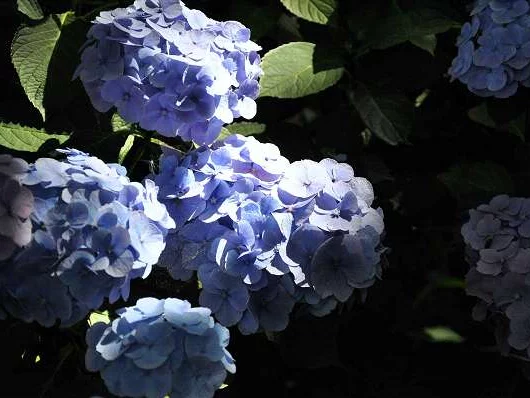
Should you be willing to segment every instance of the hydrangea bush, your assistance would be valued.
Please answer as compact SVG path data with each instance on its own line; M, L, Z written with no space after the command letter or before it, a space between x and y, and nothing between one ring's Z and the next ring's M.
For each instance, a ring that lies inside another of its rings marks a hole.
M228 372L234 373L236 369L234 360L226 348L229 342L229 331L210 316L211 310L202 307L192 308L189 302L174 298L160 299L147 297L138 300L135 306L123 308L117 311L119 316L109 325L102 322L96 323L87 331L86 340L88 347L85 359L87 369L91 371L99 371L109 390L112 394L122 397L137 397L160 398L168 396L175 398L210 398L223 383Z
M220 22L209 18L199 10L188 9L180 0L136 0L130 7L101 12L88 33L88 38L75 76L79 76L95 108L104 112L115 106L120 115L128 122L135 123L148 130L153 130L165 136L178 136L187 141L192 141L200 145L212 143L218 136L223 125L239 117L250 119L256 115L256 99L259 93L258 78L262 73L258 51L262 48L250 40L250 30L237 21Z
M178 228L168 238L168 244L158 263L166 268L174 279L188 280L196 270L202 285L199 303L212 309L217 319L226 326L237 325L243 334L254 333L259 330L278 331L286 328L290 314L296 302L307 303L314 314L326 315L340 302L348 301L354 289L364 289L372 285L380 274L381 236L384 228L382 211L370 207L374 198L371 184L364 178L355 176L352 167L329 158L318 162L304 160L290 163L273 144L260 142L252 137L233 135L208 147L204 146L183 155L168 150L161 158L158 174L150 177L160 186L159 198L176 222Z
M452 80L457 79L466 84L469 90L475 94L485 97L493 96L499 98L506 98L515 94L519 86L530 87L530 5L527 0L477 0L471 12L472 20L464 24L457 40L458 52L449 70Z
M0 347L3 363L2 393L6 396L79 397L131 396L135 397L362 396L454 396L454 385L474 396L526 396L530 386L516 371L522 360L530 364L530 209L529 198L528 98L525 94L530 80L530 0L423 1L235 0L230 2L162 0L18 0L2 8L11 55L0 60L3 82L0 122ZM472 320L469 303L478 301L472 316L494 320L504 358L490 353L491 332ZM461 229L461 212L498 194L490 203L471 210L469 222ZM386 268L387 250L383 243L393 248ZM122 307L112 322L107 315Z
M509 331L508 336L498 335L508 340L500 342L508 345L513 350L522 351L524 356L529 357L530 335L527 325L530 320L530 199L503 195L495 196L490 202L469 211L470 219L462 228L462 235L468 250L468 260L471 266L466 276L467 293L479 299L473 311L474 319L483 320L488 316L501 317L509 322Z
M0 294L2 307L14 316L28 322L35 321L45 326L51 326L58 321L64 326L69 326L85 317L90 310L100 307L107 298L111 304L121 298L128 299L131 279L148 276L164 247L167 231L175 226L166 209L157 199L157 188L152 181L146 180L144 185L128 180L125 168L116 164L107 164L97 158L76 150L60 150L68 156L64 162L49 158L40 158L30 165L19 159L3 157L0 171L13 175L11 179L0 173L4 186L2 193L3 224L8 228L2 228L2 263L0 267Z

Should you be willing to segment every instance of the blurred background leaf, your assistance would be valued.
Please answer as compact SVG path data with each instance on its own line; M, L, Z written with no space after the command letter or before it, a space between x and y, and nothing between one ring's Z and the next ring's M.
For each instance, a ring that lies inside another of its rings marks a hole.
M366 86L362 83L358 82L351 94L351 101L366 126L378 137L389 144L396 145L407 141L407 138L410 133L412 125L413 104L404 96L400 95L386 95L374 96Z
M465 340L457 333L453 330L447 327L441 326L435 326L431 327L426 327L423 332L427 335L430 340L436 343L460 343Z

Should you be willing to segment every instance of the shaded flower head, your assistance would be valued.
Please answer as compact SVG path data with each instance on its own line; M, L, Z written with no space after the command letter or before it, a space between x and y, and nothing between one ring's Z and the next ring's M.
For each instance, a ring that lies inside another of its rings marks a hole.
M24 174L20 174L19 181L5 178L0 173L0 183L6 184L0 199L2 225L9 226L0 232L0 243L9 238L17 250L11 250L11 256L0 259L5 261L1 271L5 284L0 283L0 293L4 307L15 316L25 320L35 320L48 327L58 320L66 326L82 318L91 309L98 308L106 298L112 303L121 298L128 299L131 279L148 276L164 248L167 231L175 226L166 209L157 199L158 190L152 181L145 181L144 185L129 180L123 167L116 164L107 164L97 158L73 149L61 150L68 157L63 161L42 157L29 166ZM51 309L44 311L43 302L50 302ZM1 255L6 252L2 242ZM37 290L33 285L42 284ZM33 300L35 305L27 304Z
M150 397L160 397L168 395L179 398L198 397L213 397L214 393L222 384L226 376L226 372L235 373L234 360L226 348L229 342L229 331L212 319L210 310L202 307L192 308L188 302L172 298L159 300L155 298L147 297L138 300L135 306L124 308L117 311L119 316L109 325L102 323L96 323L87 331L86 340L88 347L85 359L87 369L91 371L99 371L110 392L119 396Z
M526 0L477 0L471 13L472 17L471 21L464 24L456 43L458 47L458 54L454 59L448 72L452 80L457 79L466 85L470 91L480 96L488 97L506 98L514 95L520 85L527 87L530 83L530 26L528 22L530 11L530 3Z
M530 316L530 290L528 284L530 272L530 199L498 195L489 202L469 211L470 220L462 226L461 231L467 250L467 260L471 267L466 276L466 291L469 295L477 297L478 301L473 311L473 316L479 320L485 319L488 314L508 322L509 326L506 344L514 350L524 351L526 356L530 356L530 335L528 331Z

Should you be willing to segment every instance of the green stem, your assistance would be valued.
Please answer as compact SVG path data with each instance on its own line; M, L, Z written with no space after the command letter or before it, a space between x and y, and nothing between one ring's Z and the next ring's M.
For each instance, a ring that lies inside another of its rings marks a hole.
M142 157L144 155L146 147L147 147L151 139L151 135L149 134L150 135L143 136L143 144L140 149L135 155L131 164L129 168L129 174L132 173L135 167Z

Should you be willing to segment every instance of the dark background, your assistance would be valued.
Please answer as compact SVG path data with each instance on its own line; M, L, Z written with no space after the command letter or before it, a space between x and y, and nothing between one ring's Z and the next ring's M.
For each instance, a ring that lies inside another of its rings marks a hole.
M234 328L229 349L237 360L237 373L226 381L229 386L217 393L216 397L420 397L444 397L465 395L473 397L517 397L530 392L530 385L521 370L522 361L497 352L493 322L477 323L470 318L475 299L466 296L463 281L468 269L459 228L467 219L467 210L500 193L530 197L530 149L524 138L530 135L525 121L530 105L530 90L521 88L515 96L506 100L484 99L474 96L460 82L450 82L446 72L456 54L455 40L458 28L439 34L434 56L408 42L356 57L362 31L383 21L391 2L384 0L355 0L341 3L336 27L328 27L293 18L278 0L236 0L229 2L206 0L190 0L185 3L218 20L238 19L252 29L254 40L264 47L262 53L290 41L313 41L322 50L338 51L348 71L337 85L322 92L298 99L259 98L256 122L267 124L266 132L257 139L275 143L290 161L306 158L317 159L343 153L358 175L367 177L374 185L377 205L384 209L388 253L382 279L369 289L367 301L342 308L321 320L294 314L287 331L272 335L241 336ZM70 50L81 45L89 25L79 19L62 34L69 38L56 49L70 55L52 61L45 104L49 116L45 124L25 95L9 57L10 43L20 23L32 24L16 11L15 1L0 2L2 52L0 60L0 121L13 122L57 132L74 132L69 145L114 162L125 137L110 133L110 114L102 115L93 110L79 82L70 80L79 56ZM0 396L11 397L110 397L99 377L84 370L84 323L70 329L46 328L13 320L0 321ZM359 81L375 92L407 99L393 107L403 118L408 142L392 147L376 137L367 137L365 125L347 98ZM174 282L160 269L145 281L133 282L131 301L142 295L161 297L174 296L197 303L195 285ZM137 142L125 162L133 179L141 180L148 171L148 160L156 160L159 152L154 145ZM127 2L40 0L46 13L61 13L74 8L78 16L102 7L114 8ZM464 338L458 343L432 341L424 332L425 327L445 326ZM469 18L463 1L429 1L463 23ZM492 129L470 119L467 111L483 103L496 125ZM398 5L405 11L424 6L426 2L402 1ZM54 154L44 148L37 154L19 153L27 160ZM425 101L417 108L413 103L423 91L429 90ZM476 172L484 166L494 174Z

